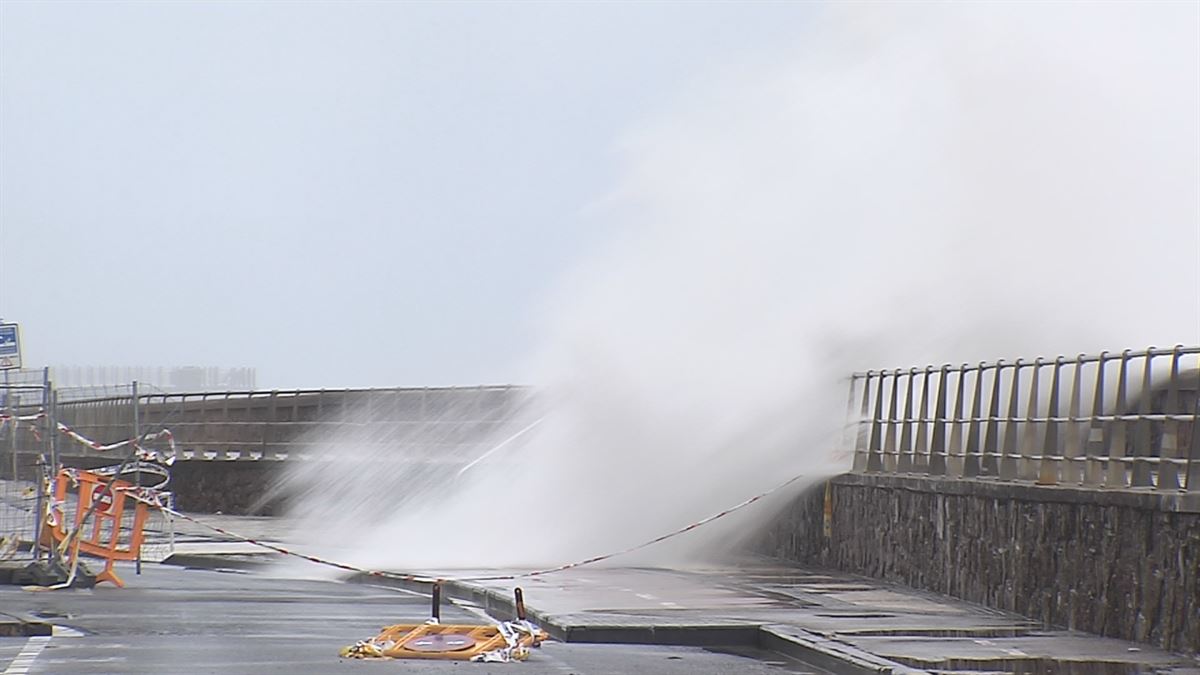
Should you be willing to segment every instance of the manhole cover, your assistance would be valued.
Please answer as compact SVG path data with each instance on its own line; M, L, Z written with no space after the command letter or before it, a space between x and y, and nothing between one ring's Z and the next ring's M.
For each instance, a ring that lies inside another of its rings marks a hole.
M404 647L413 651L428 652L436 652L459 651L471 648L476 644L475 639L466 634L450 633L440 633L416 637L404 643Z

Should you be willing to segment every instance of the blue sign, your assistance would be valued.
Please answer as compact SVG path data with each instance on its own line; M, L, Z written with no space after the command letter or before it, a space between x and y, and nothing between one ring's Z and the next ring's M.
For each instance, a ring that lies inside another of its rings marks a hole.
M19 333L17 324L0 324L0 369L21 368L20 352Z

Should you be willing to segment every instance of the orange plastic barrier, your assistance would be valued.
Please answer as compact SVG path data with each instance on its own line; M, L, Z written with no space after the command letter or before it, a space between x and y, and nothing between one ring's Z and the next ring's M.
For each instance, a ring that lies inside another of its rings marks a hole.
M525 660L530 647L536 647L548 637L537 628L524 631L510 630L508 636L499 625L453 625L426 623L422 624L401 624L384 627L380 635L340 650L339 655L345 658L382 658L480 660L489 652L507 651L504 660Z
M531 648L536 648L549 637L546 632L527 620L522 589L514 589L516 619L492 625L446 625L440 623L441 582L434 582L431 591L432 618L424 624L399 624L384 627L379 635L339 650L340 657L362 659L375 658L442 659L496 662L505 662L528 659Z
M74 539L67 544L72 565L75 557L81 553L105 559L106 563L103 571L95 577L97 582L108 581L124 588L124 583L112 568L116 560L133 560L137 558L143 542L143 530L150 510L145 503L132 499L129 494L139 488L131 483L82 470L64 469L57 475L54 487L54 500L43 530L43 545L62 544L74 533Z

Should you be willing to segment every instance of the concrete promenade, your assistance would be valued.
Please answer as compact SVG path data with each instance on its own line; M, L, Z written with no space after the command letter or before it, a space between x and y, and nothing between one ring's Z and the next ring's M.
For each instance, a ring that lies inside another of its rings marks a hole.
M1200 675L1200 661L1143 644L1048 628L1023 617L955 599L855 575L784 565L769 558L748 558L731 566L684 569L588 567L526 579L485 583L445 583L445 617L458 617L458 607L474 608L500 620L512 616L512 588L522 585L531 617L564 646L563 658L602 653L571 651L585 645L626 645L609 654L655 647L709 651L687 653L694 664L708 664L721 671L711 653L726 650L756 656L737 662L739 674L776 659L791 673L998 674L1119 674ZM245 543L216 539L195 525L179 524L173 565L147 564L148 577L125 576L132 589L58 593L28 593L8 585L4 609L13 615L62 616L53 623L95 631L91 622L72 623L72 615L96 616L95 626L106 626L108 613L138 611L124 602L140 598L165 616L189 616L195 605L171 606L194 596L172 591L179 573L186 586L210 583L180 567L242 570L241 583L248 591L262 585L269 604L271 593L284 592L301 611L329 611L329 606L300 604L308 583L279 580L272 566L283 557ZM218 525L249 536L278 542L293 538L287 520L238 516L203 516ZM366 638L377 626L400 618L338 612L348 624L330 630L342 638ZM226 596L224 610L218 597L206 597L204 629L258 596L253 591L245 598ZM614 673L643 670L668 652L635 652L643 655L627 662L613 655ZM497 569L424 570L419 573L447 578L506 573ZM377 578L349 578L372 586L391 585L403 591L427 591L429 586ZM320 616L306 615L305 630L333 646L336 641L319 632ZM106 669L75 668L61 652L52 671L90 673ZM331 586L311 586L324 603L339 595ZM421 602L406 603L405 618L420 621ZM239 657L234 654L212 671L236 671ZM144 658L163 666L173 656L147 653ZM348 585L345 598L357 598L368 586ZM135 627L127 625L126 640L137 636ZM189 618L176 629L185 633L193 621ZM240 632L229 622L230 641ZM325 652L313 651L312 658L326 659ZM528 664L510 668L531 671Z
M1200 675L1200 662L1140 644L1081 633L1049 629L1024 618L942 596L850 575L778 565L765 561L749 561L738 566L687 570L612 568L583 568L515 582L450 582L449 594L473 601L499 617L510 613L513 583L521 584L534 619L557 638L569 642L635 643L687 645L748 645L782 653L841 673L1150 673Z
M727 566L687 569L588 567L514 581L446 583L446 594L479 607L498 619L512 615L512 588L522 585L532 617L560 641L571 643L612 643L744 648L782 654L837 673L1039 673L1200 675L1200 661L1142 644L1046 627L1026 618L944 596L845 573L785 565L767 558L752 558ZM281 557L276 554L255 554L244 543L215 541L191 525L181 528L178 562L199 567L267 565ZM269 538L290 538L286 520L222 516L219 524L245 535ZM449 578L506 573L505 570L419 570L423 574ZM371 578L368 583L392 585L427 592L428 585Z

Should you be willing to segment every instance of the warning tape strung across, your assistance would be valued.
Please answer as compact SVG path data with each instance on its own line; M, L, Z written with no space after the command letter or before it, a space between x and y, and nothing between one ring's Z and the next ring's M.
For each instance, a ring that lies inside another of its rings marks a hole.
M163 429L157 432L130 438L110 444L101 444L86 437L64 423L57 422L56 429L73 440L98 452L105 452L132 445L140 459L160 461L168 465L173 464L176 458L176 446L174 437L170 429ZM0 426L10 423L19 424L23 422L32 423L47 417L46 411L42 410L35 414L20 416L14 416L0 413ZM164 452L146 448L142 445L157 440L166 440L170 451ZM39 437L37 425L29 424L34 434Z
M551 574L596 563L640 550L688 532L733 513L785 488L804 477L801 473L766 491L753 496L729 508L676 530L631 547L554 567L513 574L454 577L436 577L367 569L298 552L282 547L250 538L202 521L162 504L161 493L156 490L142 490L128 493L130 497L171 515L239 541L318 564L375 577L429 583L452 581L494 581L513 580ZM144 449L140 443L166 438L171 452L160 460L169 465L174 462L176 446L173 435L168 429L106 445L91 440L64 424L57 423L58 430L75 440L97 451L104 452L132 444L141 459L157 459L165 453ZM0 415L0 424L9 422L34 421L46 417L44 410L34 415L19 417Z
M141 444L161 439L166 440L171 452L175 453L175 437L169 429L164 429L153 434L146 434L113 443L109 443L105 447L66 425L60 422L57 427L62 433L98 452L103 453L127 446L132 446L140 450L144 449Z
M34 414L23 416L15 416L3 413L0 413L0 424L3 424L15 419L16 422L29 421L34 421L46 417L45 411L40 411Z
M546 575L592 564L637 551L693 530L733 513L791 485L805 476L801 473L766 491L747 499L736 505L676 530L629 548L549 568L511 574L452 577L435 577L367 569L290 550L286 548L250 538L202 521L161 504L156 500L137 495L131 496L169 514L231 538L263 548L318 564L375 577L425 583L491 581L513 580Z

